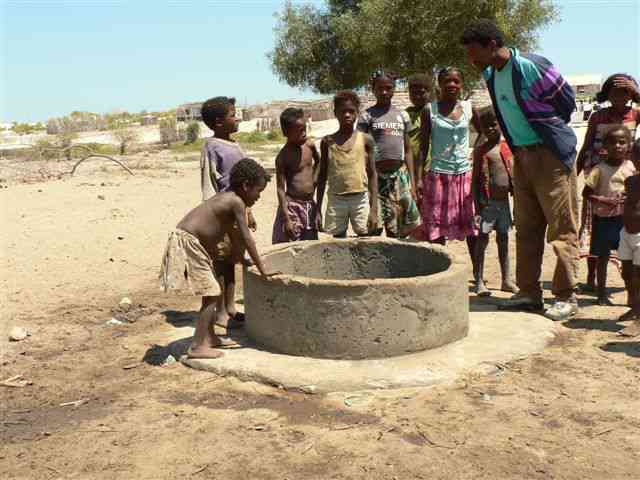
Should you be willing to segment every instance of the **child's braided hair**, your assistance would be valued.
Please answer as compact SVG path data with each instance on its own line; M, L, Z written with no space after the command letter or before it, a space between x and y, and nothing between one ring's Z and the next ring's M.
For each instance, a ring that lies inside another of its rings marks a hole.
M370 80L372 89L375 89L376 83L379 79L386 78L391 80L394 86L398 76L392 72L386 71L382 69L377 69L371 76Z
M235 191L241 189L242 185L246 182L251 186L257 185L262 178L266 182L270 182L271 177L260 164L253 159L249 158L243 158L232 167L230 174L230 185L232 190Z

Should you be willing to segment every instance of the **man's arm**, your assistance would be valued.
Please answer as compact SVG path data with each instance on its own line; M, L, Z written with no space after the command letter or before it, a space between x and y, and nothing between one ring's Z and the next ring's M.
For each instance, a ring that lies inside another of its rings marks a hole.
M536 77L538 78L529 85L527 90L532 99L552 106L555 112L565 123L569 123L571 118L572 113L576 110L575 93L573 89L560 73L558 69L547 59L538 55L526 55L529 61L520 62L520 66L524 73L526 71L525 76Z

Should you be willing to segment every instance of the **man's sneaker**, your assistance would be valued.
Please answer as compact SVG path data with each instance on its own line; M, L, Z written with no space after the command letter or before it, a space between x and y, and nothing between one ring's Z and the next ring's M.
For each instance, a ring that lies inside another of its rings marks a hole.
M504 310L514 310L537 311L543 310L544 306L542 300L537 300L523 294L517 293L510 298L505 300L499 305L499 309Z
M568 319L576 315L579 310L577 300L575 296L565 300L561 300L557 299L551 307L545 311L545 316L550 319L556 321L563 321Z

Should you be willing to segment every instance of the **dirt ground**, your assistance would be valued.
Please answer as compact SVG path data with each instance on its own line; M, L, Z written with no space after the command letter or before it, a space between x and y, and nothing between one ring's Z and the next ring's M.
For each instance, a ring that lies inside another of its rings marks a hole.
M640 340L615 335L624 326L613 320L625 310L625 297L618 272L609 268L616 307L597 307L593 296L580 296L581 310L579 317L558 326L558 336L543 353L502 366L494 376L466 376L454 384L427 388L314 396L191 370L178 363L167 364L167 338L174 329L193 323L200 299L166 296L157 289L156 276L167 233L200 198L197 158L154 156L127 159L136 172L134 177L102 160L87 161L75 177L55 178L62 166L0 164L2 219L2 312L0 381L19 375L29 383L23 387L0 386L0 477L4 479L173 479L177 478L212 479L628 479L640 477ZM276 204L275 183L270 183L256 209L259 247L269 245ZM499 287L497 253L491 245L486 276L492 288ZM124 318L114 309L125 295L134 303L123 325L106 325L112 317ZM26 328L31 335L21 342L7 342L8 330L15 325ZM544 281L547 295L554 262L550 248L545 256ZM449 248L464 254L465 245L454 242ZM261 156L272 167L272 149Z

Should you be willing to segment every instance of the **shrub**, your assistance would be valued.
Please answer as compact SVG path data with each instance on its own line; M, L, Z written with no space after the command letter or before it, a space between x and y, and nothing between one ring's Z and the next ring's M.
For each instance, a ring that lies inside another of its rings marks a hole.
M185 144L193 144L199 139L200 135L200 124L196 121L189 123L186 129L186 135Z
M168 147L174 142L178 140L178 135L177 122L174 117L170 117L164 118L159 122L160 142L164 145Z

